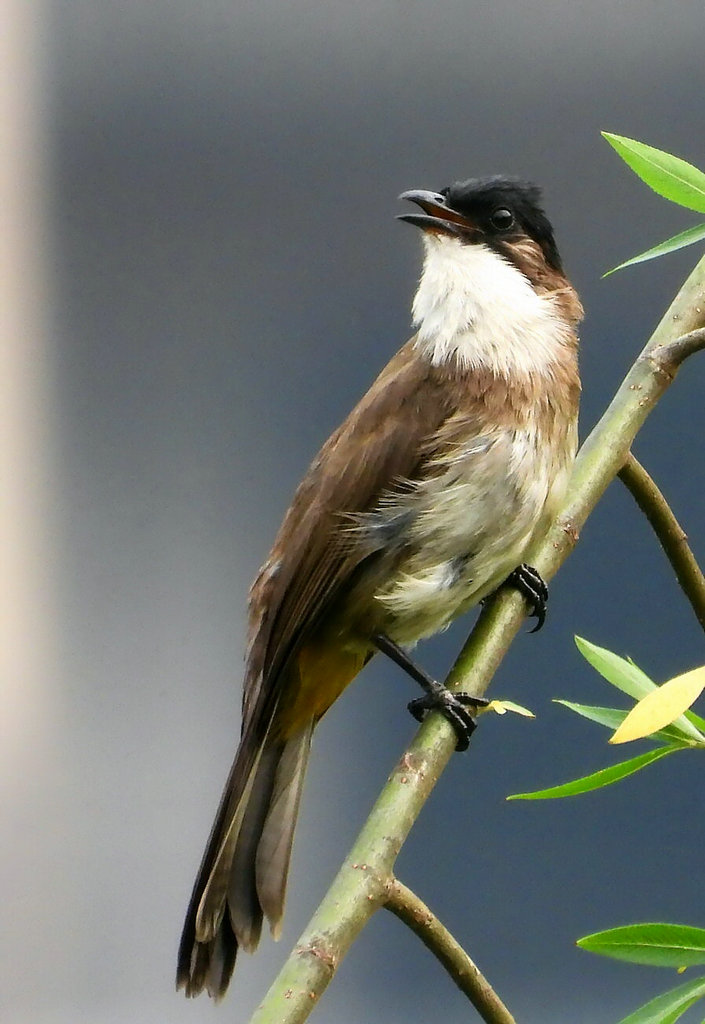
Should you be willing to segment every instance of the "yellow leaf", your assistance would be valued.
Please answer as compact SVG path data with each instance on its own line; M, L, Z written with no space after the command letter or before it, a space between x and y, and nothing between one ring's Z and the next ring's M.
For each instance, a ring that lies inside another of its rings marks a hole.
M669 725L688 709L705 688L705 665L675 677L649 693L637 703L629 713L610 739L610 743L617 744L627 742L647 736Z
M508 710L524 717L535 718L535 715L528 709L512 701L506 700L492 700L485 710L491 710L501 715L505 714Z

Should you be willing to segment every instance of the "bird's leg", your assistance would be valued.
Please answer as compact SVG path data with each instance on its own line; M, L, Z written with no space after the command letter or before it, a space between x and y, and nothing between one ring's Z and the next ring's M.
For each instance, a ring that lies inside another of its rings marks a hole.
M424 689L426 695L411 701L408 705L409 710L420 723L429 711L437 710L448 720L455 730L457 737L456 750L461 751L467 749L470 737L477 723L467 708L486 707L488 703L486 699L465 693L453 693L414 663L407 653L385 634L378 634L371 639L379 651L390 658Z
M509 574L504 584L517 588L530 606L530 616L537 618L537 624L530 632L534 633L540 630L546 619L546 608L549 592L546 584L537 569L523 562Z

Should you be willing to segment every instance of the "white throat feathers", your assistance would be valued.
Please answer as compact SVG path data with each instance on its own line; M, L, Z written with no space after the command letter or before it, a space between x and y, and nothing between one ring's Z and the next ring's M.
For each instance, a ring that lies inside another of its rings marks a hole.
M538 295L524 274L485 244L465 244L449 236L423 233L425 259L421 278L412 308L414 323L418 328L415 345L435 365L442 365L454 359L462 370L488 369L498 376L551 376L553 364L560 359L571 336L571 328L561 316L557 303L551 295Z

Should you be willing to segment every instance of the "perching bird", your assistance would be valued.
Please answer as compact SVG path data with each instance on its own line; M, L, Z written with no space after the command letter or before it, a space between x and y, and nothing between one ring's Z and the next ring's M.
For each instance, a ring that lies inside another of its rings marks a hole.
M294 496L270 554L251 588L241 739L197 877L186 916L178 958L177 984L191 997L205 989L215 998L225 994L239 947L254 952L265 916L275 937L280 931L292 843L313 730L328 708L378 649L389 655L423 684L427 695L412 703L417 718L436 707L453 722L462 749L473 726L469 697L451 695L412 664L402 648L436 632L509 579L523 590L541 623L546 590L537 572L522 563L531 541L549 526L561 502L576 450L579 392L576 326L583 314L579 298L564 274L551 227L535 186L508 178L492 177L457 183L439 193L414 191L402 194L424 211L400 217L423 230L424 266L412 308L417 333L400 349L314 460Z

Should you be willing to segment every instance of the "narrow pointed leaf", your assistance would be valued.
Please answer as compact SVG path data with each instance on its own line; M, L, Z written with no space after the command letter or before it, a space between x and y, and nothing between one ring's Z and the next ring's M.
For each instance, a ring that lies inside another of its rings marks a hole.
M573 711L580 716L604 726L612 730L616 730L626 717L629 712L623 709L578 704L565 700L557 699L553 702L562 705ZM676 726L670 726L652 734L649 739L670 744L688 745L692 742L689 737L685 736Z
M705 212L705 174L693 165L673 155L632 139L605 132L600 133L635 173L656 193L677 204L699 212Z
M700 667L673 678L645 696L631 710L610 739L610 743L617 744L645 737L669 725L682 715L700 695L705 687L705 667Z
M700 730L705 730L705 719L691 710L684 713L684 717L692 724Z
M564 784L537 791L510 795L506 800L531 800L559 798L577 795L601 788L625 778L653 762L681 748L674 747L661 747L633 758Z
M705 719L691 710L685 712L684 717L699 730L705 731ZM631 657L627 657L627 660L636 670L638 667ZM653 686L658 685L654 683ZM641 672L643 670L637 670ZM648 679L650 677L644 677ZM703 737L705 740L705 735Z
M686 1010L705 994L705 978L697 978L658 996L621 1020L618 1024L674 1024Z
M536 716L532 711L521 705L510 700L498 699L494 699L482 710L487 711L493 711L498 714L502 715L509 711L521 716L534 719Z
M610 683L630 696L638 700L658 686L633 662L590 642L579 636L575 636L575 643L583 657Z
M643 923L609 929L583 937L576 942L579 947L590 952L634 963L672 968L687 967L705 963L705 929L696 927L666 923Z
M619 726L629 712L619 709L581 704L561 699L555 699L554 702L568 708L583 717L613 730Z
M620 270L667 254L705 239L705 223L690 228L623 262L601 275L605 278Z
M657 689L657 685L632 661L621 657L578 636L575 636L575 643L583 657L610 683L630 696L638 700ZM674 724L685 738L701 743L705 738L686 716L681 716Z

